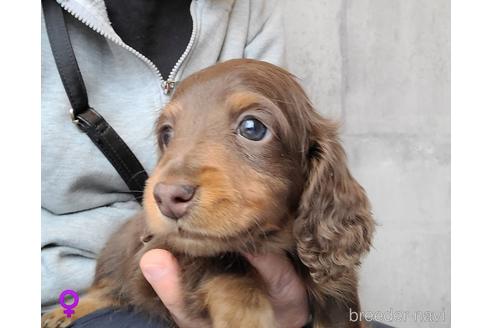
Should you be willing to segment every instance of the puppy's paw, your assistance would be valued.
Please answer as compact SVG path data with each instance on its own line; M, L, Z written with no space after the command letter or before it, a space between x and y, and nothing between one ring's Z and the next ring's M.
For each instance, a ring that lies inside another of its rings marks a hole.
M68 319L66 315L61 308L59 308L54 310L43 315L41 319L41 328L65 328L70 326L77 318L77 317L73 315L69 318Z
M277 327L276 323L273 308L266 294L262 289L258 288L258 282L247 277L226 276L225 275L213 278L204 284L201 291L205 294L205 303L208 309L213 328L266 328Z
M239 311L235 313L229 313L229 315L226 314L224 320L213 320L213 327L222 328L228 327L245 328L249 328L253 327L258 328L269 328L277 326L275 320L273 313L269 308L258 308L254 309L251 309Z
M107 296L107 292L101 288L92 288L87 294L80 298L78 305L74 308L74 312L70 318L67 318L63 308L59 307L43 315L41 319L41 328L62 328L69 327L74 321L100 309L119 305L113 299Z

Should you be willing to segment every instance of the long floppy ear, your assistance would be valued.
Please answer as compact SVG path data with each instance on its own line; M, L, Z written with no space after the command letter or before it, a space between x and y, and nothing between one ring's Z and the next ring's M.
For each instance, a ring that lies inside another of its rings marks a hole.
M363 255L369 250L374 226L369 202L363 189L351 175L346 164L346 156L337 136L337 125L315 113L310 118L307 158L304 166L306 181L298 210L298 215L294 223L294 234L296 238L298 257L309 271L308 282L308 290L313 305L315 326L320 327L332 322L348 321L348 313L333 314L339 318L327 318L327 308L336 303L339 309L351 307L354 312L358 308L357 279L356 270Z

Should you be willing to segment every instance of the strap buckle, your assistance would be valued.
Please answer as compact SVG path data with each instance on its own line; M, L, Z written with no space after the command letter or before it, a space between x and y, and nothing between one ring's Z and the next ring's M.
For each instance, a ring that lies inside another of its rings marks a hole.
M71 109L69 111L72 123L74 123L76 125L80 124L79 123L79 121L75 115L73 108L69 108Z
M104 120L90 105L87 109L80 113L76 114L73 108L70 108L69 112L70 114L71 120L82 132L87 133L88 128L93 128L97 126L100 122L100 121Z

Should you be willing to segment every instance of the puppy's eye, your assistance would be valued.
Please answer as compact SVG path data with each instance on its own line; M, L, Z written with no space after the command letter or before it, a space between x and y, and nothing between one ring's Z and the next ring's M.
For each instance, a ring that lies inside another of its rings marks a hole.
M167 146L170 142L173 136L174 132L172 127L168 125L165 125L161 131L159 139L160 137L160 140L161 144Z
M248 139L253 141L257 141L261 140L265 137L267 130L264 124L255 118L251 117L247 117L243 120L242 120L238 128L238 131L240 135Z

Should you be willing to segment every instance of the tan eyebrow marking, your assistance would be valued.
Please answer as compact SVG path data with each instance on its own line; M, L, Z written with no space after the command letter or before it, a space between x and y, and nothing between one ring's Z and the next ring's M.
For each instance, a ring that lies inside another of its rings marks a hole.
M251 105L256 104L258 103L260 99L260 95L250 92L235 92L227 98L226 103L228 107L235 111L240 110L246 107L250 107Z
M235 115L245 110L256 106L257 107L265 109L268 109L268 112L273 112L273 114L278 114L277 111L278 111L277 106L268 99L262 95L254 92L246 91L239 91L234 93L226 98L226 105L230 110L231 115Z

